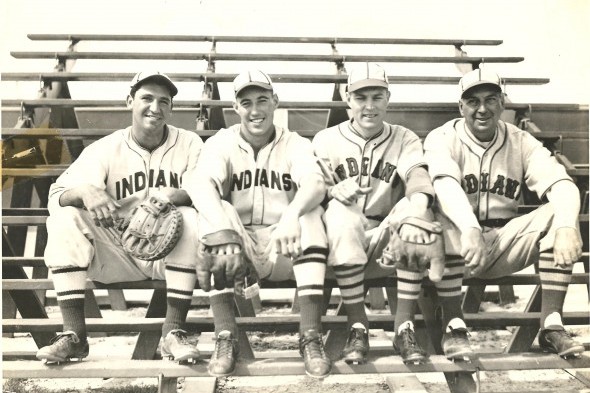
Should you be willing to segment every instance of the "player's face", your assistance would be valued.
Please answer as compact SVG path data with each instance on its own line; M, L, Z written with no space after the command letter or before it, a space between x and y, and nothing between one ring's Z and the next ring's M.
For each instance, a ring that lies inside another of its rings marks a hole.
M169 118L172 108L172 100L169 90L165 87L158 84L148 82L140 86L136 92L134 97L128 96L127 101L127 105L132 111L133 125L139 129L147 131L161 131Z
M502 94L493 87L485 85L475 87L463 98L459 102L459 108L461 113L464 117L467 125L475 137L482 141L491 141L494 137L497 124L504 109L504 102Z
M278 105L278 97L272 91L253 86L244 89L239 94L234 103L234 108L241 120L242 132L248 141L252 138L263 138L270 137L274 129L273 121L274 119L274 112Z
M390 96L390 92L387 89L378 87L366 87L347 94L347 102L352 112L352 117L356 126L369 136L378 133L383 127L383 123L386 114Z

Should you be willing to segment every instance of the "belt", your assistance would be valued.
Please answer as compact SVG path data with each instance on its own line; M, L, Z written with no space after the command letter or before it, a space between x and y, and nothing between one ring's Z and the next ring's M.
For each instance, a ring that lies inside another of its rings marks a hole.
M479 223L481 226L497 228L495 227L502 227L506 225L511 219L512 218L502 218L498 219L494 219L480 220Z

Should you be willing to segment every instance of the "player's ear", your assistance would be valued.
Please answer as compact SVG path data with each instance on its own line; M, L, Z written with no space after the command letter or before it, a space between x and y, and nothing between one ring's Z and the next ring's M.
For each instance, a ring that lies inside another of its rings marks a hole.
M127 109L131 109L132 108L133 98L130 94L127 96L126 103Z
M346 93L345 100L348 104L350 104L351 98L351 94L347 91Z
M279 103L279 99L277 94L275 93L273 93L273 99L275 110L278 107Z
M232 103L233 108L236 113L238 113L238 110L239 106L236 100L235 99Z
M458 102L458 106L460 114L463 116L465 116L464 113L464 109L463 111L464 106L463 101L460 99Z

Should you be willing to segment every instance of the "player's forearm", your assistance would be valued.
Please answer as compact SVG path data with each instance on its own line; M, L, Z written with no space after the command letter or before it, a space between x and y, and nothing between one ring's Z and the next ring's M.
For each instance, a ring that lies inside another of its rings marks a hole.
M464 192L457 181L450 177L441 177L434 180L433 184L441 209L458 228L464 233L472 228L481 228L476 216L473 214L471 206Z
M549 201L554 207L554 228L567 227L577 228L578 217L580 210L580 202L579 191L575 184L568 180L563 180L554 184L548 192L547 197Z
M288 208L299 217L309 212L319 206L326 194L326 186L324 180L319 176L312 176L306 178L301 181L301 184L292 202L290 203Z
M220 195L213 183L208 180L202 180L194 183L192 187L188 188L186 191L192 202L198 212L200 217L219 230L224 229L231 229L232 227L231 223L225 212L222 204Z
M429 207L430 203L430 196L420 192L418 192L413 194L408 197L410 204L409 208L410 212L410 215L415 216L422 216L426 211Z
M160 189L159 192L169 199L171 203L177 206L190 206L192 202L190 197L186 190L182 189L178 189L171 187L165 187L167 188Z
M75 188L67 189L59 195L59 206L71 206L80 208L84 208L83 196L85 191L85 187L89 187L86 185L82 186L76 187Z

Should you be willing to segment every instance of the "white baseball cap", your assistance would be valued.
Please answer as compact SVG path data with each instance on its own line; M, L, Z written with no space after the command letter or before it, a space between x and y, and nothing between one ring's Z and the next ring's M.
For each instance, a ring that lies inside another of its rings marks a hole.
M149 80L158 80L163 83L169 88L171 97L173 97L178 93L178 89L172 81L168 76L158 71L141 71L136 74L132 80L130 85L131 91L137 90L142 84Z
M352 69L348 76L347 89L348 92L352 92L367 87L383 87L388 89L389 87L388 79L385 71L382 67L374 63L364 63L362 66Z
M498 91L502 92L502 81L500 77L494 72L489 70L483 69L476 69L467 73L463 76L459 82L460 93L460 97L463 98L466 92L470 89L476 86L487 84L488 85L492 85L498 88Z
M235 97L245 88L251 86L256 86L268 90L273 90L272 80L267 74L262 71L258 70L249 70L243 72L236 76L233 82Z

